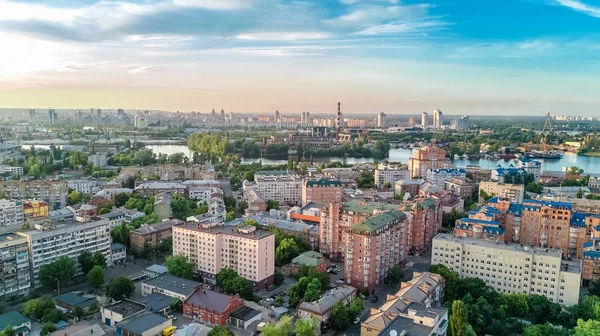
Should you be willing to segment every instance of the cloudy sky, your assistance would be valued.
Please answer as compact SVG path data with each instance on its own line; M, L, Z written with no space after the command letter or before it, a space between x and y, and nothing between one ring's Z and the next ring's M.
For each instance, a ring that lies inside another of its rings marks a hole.
M596 0L439 0L427 2L405 0L191 0L103 1L83 0L28 1L0 0L0 107L157 109L207 112L212 109L242 112L269 112L277 109L287 114L306 110L316 113L332 113L340 100L346 112L418 113L439 108L449 114L495 114L542 115L547 111L558 114L598 115L600 87L600 2Z

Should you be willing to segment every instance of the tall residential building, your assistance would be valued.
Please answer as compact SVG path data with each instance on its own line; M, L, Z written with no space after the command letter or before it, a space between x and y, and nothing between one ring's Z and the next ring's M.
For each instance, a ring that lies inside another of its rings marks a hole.
M443 214L441 200L434 198L426 198L428 199L420 200L411 205L407 204L402 209L408 218L408 225L406 229L407 235L407 243L408 253L412 255L418 255L428 250L431 246L433 237L437 234L442 224L442 216Z
M279 122L280 118L280 113L277 109L274 113L274 120L276 123Z
M266 201L270 200L274 200L278 201L280 205L299 205L302 201L302 178L296 174L288 174L284 171L260 171L254 174L255 182L243 181L243 190L245 195L251 188L261 199Z
M416 150L412 158L409 159L408 167L412 177L426 177L427 172L429 169L450 168L451 164L447 158L446 160L446 151L436 146L425 146L427 147L422 147Z
M437 109L433 111L433 127L436 129L441 129L443 125L443 114L441 110Z
M533 176L535 182L540 182L542 170L542 165L540 161L533 160L529 158L525 157L520 159L515 163L528 174Z
M49 118L49 123L52 124L56 123L57 114L55 110L54 109L50 109L48 110Z
M32 180L28 181L0 181L0 192L6 199L35 199L42 200L48 203L52 209L64 208L66 205L67 193L67 189L65 181L37 180Z
M379 112L377 118L377 127L381 128L385 128L387 125L387 117L385 113L381 112Z
M431 259L431 265L441 264L456 272L462 277L476 277L481 279L489 286L502 293L511 293L534 294L545 296L552 302L567 306L577 304L579 299L582 265L581 260L563 260L561 251L557 249L530 247L517 244L505 244L469 238L455 237L448 234L439 234L434 238Z
M410 126L414 126L416 125L416 121L415 117L413 117L412 116L408 119L408 123Z
M301 115L301 123L309 123L310 121L310 112L306 111L303 111Z
M345 239L345 283L354 287L365 289L373 293L384 284L384 280L388 275L391 268L404 262L407 254L406 237L407 216L403 212L395 210L375 211L372 217L349 227Z
M404 168L400 168L394 169L382 168L384 169L379 169L375 170L374 179L375 183L378 188L383 188L385 183L388 182L391 184L391 188L394 188L396 182L402 180L410 180L410 171Z
M36 110L34 109L29 109L29 120L31 121L35 121L36 114Z
M423 128L427 127L429 123L428 118L428 114L426 112L422 112L421 119L421 125Z
M225 120L225 113L224 109L221 109L220 114L220 118L223 120Z
M229 121L230 123L233 122L234 118L234 112L232 111L230 111L229 117Z
M148 126L147 118L140 115L139 114L135 114L134 117L134 127L137 128L147 128Z
M24 223L24 218L23 205L22 201L18 200L12 200L0 199L0 227L11 227L20 228Z
M342 200L342 183L338 180L323 178L316 180L304 180L302 184L302 206L304 206L311 202L322 203L340 203Z
M428 169L426 176L426 181L431 183L441 188L445 188L445 182L452 179L457 179L466 180L466 173L465 169L461 168L438 168L436 169Z
M460 129L469 129L470 125L470 117L465 115L460 118L457 123L457 128Z
M202 277L206 280L215 282L218 274L222 268L230 268L234 270L241 276L253 282L255 290L261 290L274 283L274 265L275 237L273 233L266 231L258 230L253 226L231 226L197 225L190 223L185 225L173 227L173 255L185 255L190 262L194 264Z
M124 114L124 110L122 109L118 109L117 111L117 115L118 117L122 117Z
M30 261L29 248L27 239L13 233L1 234L0 237L0 300L5 301L9 298L22 298L28 296L31 288L30 267Z
M380 308L371 308L370 315L361 325L360 336L388 336L392 335L421 336L445 336L448 325L448 310L441 307L444 294L444 278L437 274L425 272L423 273L414 273L413 278L409 281L401 283L400 288L395 294L388 295Z
M36 289L42 286L38 278L41 267L55 261L62 256L66 256L76 261L81 253L86 252L100 252L105 256L108 264L110 263L111 244L110 227L109 221L103 218L95 217L88 222L66 222L54 225L46 224L40 225L36 225L36 229L18 232L19 235L26 238L29 246L30 259L32 270L32 284ZM78 274L82 273L78 267Z
M484 191L487 195L497 196L501 200L507 200L513 203L521 203L524 198L524 194L525 190L524 185L520 184L507 184L498 182L488 181L482 181L479 185L479 192Z

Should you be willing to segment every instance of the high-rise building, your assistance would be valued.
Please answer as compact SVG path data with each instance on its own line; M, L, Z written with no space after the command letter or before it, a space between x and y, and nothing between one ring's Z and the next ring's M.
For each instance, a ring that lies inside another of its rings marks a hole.
M311 202L322 203L331 203L333 202L338 203L342 201L342 183L338 180L323 178L316 180L305 180L302 184L302 206L304 206Z
M0 299L5 302L8 298L22 298L28 296L31 288L29 247L27 239L13 233L0 234L0 271Z
M225 113L224 109L221 109L220 114L221 119L224 120L225 120Z
M375 183L378 188L383 188L385 183L389 182L392 188L395 185L396 181L403 180L410 180L410 171L405 168L393 169L389 169L385 168L383 169L379 169L375 170L374 179Z
M335 127L338 133L339 133L340 130L342 125L342 117L341 106L341 102L338 102L338 106L337 113L335 121Z
M29 120L31 121L35 121L36 114L36 110L34 109L29 109Z
M425 177L429 169L450 168L452 164L446 158L446 151L436 146L425 146L427 147L422 147L416 150L412 158L409 159L408 168L410 171L412 177Z
M407 248L409 254L420 254L428 250L431 246L433 238L438 232L441 227L443 213L440 199L432 198L416 201L411 207L408 203L401 209L408 216L407 239Z
M52 124L56 123L57 114L55 110L54 109L50 109L48 110L49 116L49 123Z
M385 113L381 112L380 112L377 117L377 127L381 128L385 128L387 123L387 118Z
M83 115L81 110L78 110L77 115L77 121L82 121L83 117Z
M49 203L52 209L64 208L66 204L67 189L65 181L61 180L31 180L29 181L0 181L0 192L6 199L33 199L42 200Z
M138 114L137 113L134 117L134 127L137 128L147 128L148 126L147 118L145 117L143 117Z
M564 259L560 250L549 247L530 247L519 244L506 244L469 238L456 237L449 234L439 234L434 238L431 259L431 265L441 264L456 272L462 277L476 277L484 281L489 286L502 293L516 293L541 295L546 297L552 302L567 306L577 304L579 300L580 286L582 270L582 261L577 259L569 260Z
M466 116L462 116L459 120L458 118L457 129L469 129L470 125L470 117L465 115Z
M232 111L230 111L229 117L229 121L230 123L233 122L234 116L234 112Z
M190 223L180 226L173 226L173 255L185 255L196 268L205 280L216 282L216 278L222 268L231 268L241 276L253 282L255 290L261 290L274 283L274 268L275 236L272 232L259 230L253 226L217 226L209 224L197 224Z
M20 228L24 223L24 210L22 201L18 200L10 200L2 199L0 202L0 227L11 227Z
M441 129L443 125L443 114L441 110L437 109L435 109L433 113L433 127L436 129Z
M216 116L216 112L215 109L212 109L211 116L214 118Z
M408 121L409 125L411 126L415 126L416 124L416 122L415 117L413 117L411 116Z
M423 112L421 116L421 126L424 128L428 126L429 125L428 114L425 112Z
M274 114L274 122L278 123L280 120L280 113L277 109Z
M101 109L97 109L96 112L97 119L98 118L102 118L102 111Z
M288 174L284 171L260 171L254 174L254 182L250 182L246 180L243 183L244 194L251 189L255 191L263 200L273 200L278 201L280 205L297 205L301 203L302 199L302 178L296 174Z
M124 114L124 110L122 109L118 109L117 112L118 117L122 117Z

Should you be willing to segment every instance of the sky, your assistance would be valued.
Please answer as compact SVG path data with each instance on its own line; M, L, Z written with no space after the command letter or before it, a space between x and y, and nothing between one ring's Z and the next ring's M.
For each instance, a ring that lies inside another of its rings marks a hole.
M58 0L26 1L0 0L0 108L112 108L207 112L213 109L239 112L334 113L339 100L345 112L403 114L440 109L448 114L542 115L546 113L596 116L600 106L600 56L600 0L219 0Z

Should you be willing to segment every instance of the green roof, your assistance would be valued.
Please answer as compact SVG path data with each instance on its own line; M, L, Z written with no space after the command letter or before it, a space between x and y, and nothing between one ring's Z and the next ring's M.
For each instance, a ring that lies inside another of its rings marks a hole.
M330 179L324 178L322 178L318 180L307 181L306 184L307 187L313 187L315 186L320 187L341 186L341 181L337 180Z
M18 312L16 311L10 311L0 315L0 330L4 330L6 327L10 326L12 327L20 325L25 323L29 321L29 318L25 317Z
M325 262L325 258L324 257L321 253L314 251L307 251L292 259L292 263L301 265L312 266L316 267L317 266L323 262Z
M366 202L359 200L352 200L352 201L344 203L342 207L343 211L351 211L355 213L374 213L372 212L377 209L390 210L395 209L399 206L395 204L376 202Z
M360 224L353 225L350 227L353 231L358 232L366 232L371 233L376 231L384 227L389 224L394 224L407 218L403 212L395 210L390 210L385 212L367 219Z

